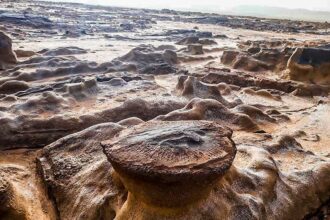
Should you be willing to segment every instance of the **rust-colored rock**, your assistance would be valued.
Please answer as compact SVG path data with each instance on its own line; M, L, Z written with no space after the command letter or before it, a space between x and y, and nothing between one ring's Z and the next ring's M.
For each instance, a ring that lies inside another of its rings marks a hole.
M235 143L231 140L232 130L213 122L201 121L186 121L166 122L152 121L128 129L120 133L116 138L102 143L105 154L117 173L119 174L122 181L129 192L128 200L119 214L117 215L118 219L135 219L134 214L141 213L144 219L154 219L163 215L176 216L172 213L183 213L186 207L197 205L201 199L207 197L212 187L226 172L230 168L236 153ZM160 210L155 213L153 209Z

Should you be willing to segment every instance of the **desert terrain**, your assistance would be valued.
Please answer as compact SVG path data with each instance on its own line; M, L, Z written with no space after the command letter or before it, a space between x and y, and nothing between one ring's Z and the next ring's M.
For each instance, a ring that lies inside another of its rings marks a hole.
M322 23L175 11L123 8L64 3L17 1L0 1L0 219L54 220L131 219L222 219L271 219L275 220L330 219L330 39L329 24Z

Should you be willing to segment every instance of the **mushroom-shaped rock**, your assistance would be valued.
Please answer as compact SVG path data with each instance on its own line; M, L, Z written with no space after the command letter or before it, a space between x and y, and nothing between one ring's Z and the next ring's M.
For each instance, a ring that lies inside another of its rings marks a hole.
M236 152L236 148L234 143L231 139L232 131L228 128L224 127L217 123L205 121L173 121L169 122L151 121L125 130L116 137L108 141L102 142L105 154L129 192L128 200L119 214L117 215L118 219L131 219L135 218L137 213L142 213L138 219L152 219L166 216L170 218L179 213L187 215L186 209L199 204L202 199L208 197L210 191L212 187L226 172L230 167L234 159Z

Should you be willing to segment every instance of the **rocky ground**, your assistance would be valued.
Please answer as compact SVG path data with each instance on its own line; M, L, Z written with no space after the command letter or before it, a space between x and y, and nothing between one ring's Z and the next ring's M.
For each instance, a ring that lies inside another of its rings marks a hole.
M330 179L330 37L326 24L319 23L172 11L105 7L32 1L1 1L0 8L0 219L246 219L329 219Z

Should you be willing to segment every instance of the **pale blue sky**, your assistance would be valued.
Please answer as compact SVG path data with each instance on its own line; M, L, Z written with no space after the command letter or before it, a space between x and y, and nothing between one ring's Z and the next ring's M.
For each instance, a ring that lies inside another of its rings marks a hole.
M240 5L253 5L272 6L290 8L300 8L314 10L330 11L330 0L265 0L202 0L204 1L198 0L62 0L60 1L73 2L78 2L91 4L95 4L115 6L133 7L148 8L161 8L182 9L187 10L218 11L227 10L233 7Z

